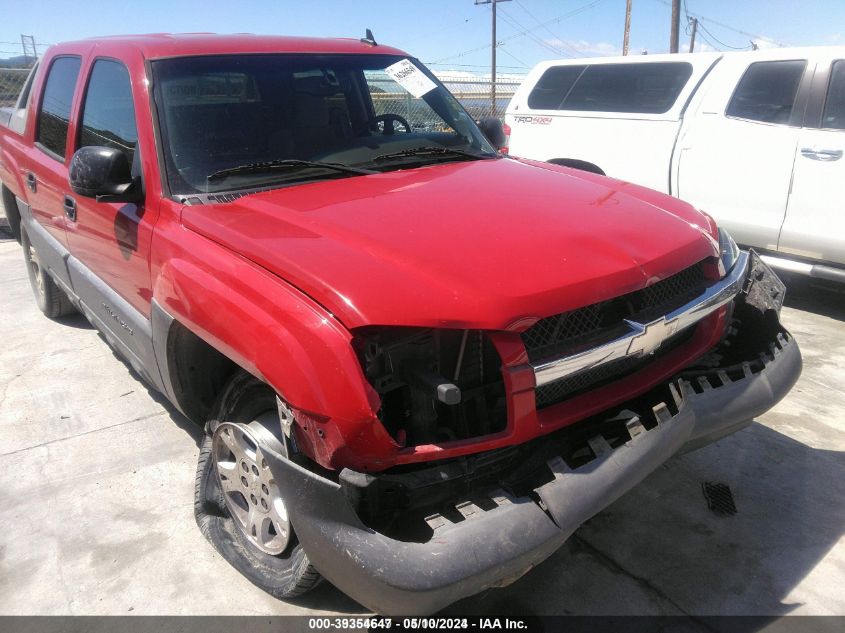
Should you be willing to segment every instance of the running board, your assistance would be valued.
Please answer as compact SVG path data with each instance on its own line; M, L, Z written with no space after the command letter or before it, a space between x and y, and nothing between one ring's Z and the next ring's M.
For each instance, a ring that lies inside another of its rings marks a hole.
M807 263L771 255L760 255L761 259L771 267L780 270L797 273L816 278L824 279L841 283L845 283L845 269L837 268L821 264L811 264Z

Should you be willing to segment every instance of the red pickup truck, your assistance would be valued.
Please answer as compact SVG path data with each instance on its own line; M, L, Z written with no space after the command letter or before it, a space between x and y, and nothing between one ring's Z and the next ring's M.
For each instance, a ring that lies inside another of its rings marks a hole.
M500 123L473 120L430 71L408 54L372 41L243 36L153 35L86 40L50 47L0 126L0 174L6 211L17 227L37 304L49 318L80 310L139 374L186 416L206 426L195 487L198 526L222 555L253 582L279 598L301 595L324 577L366 606L383 613L429 613L474 592L512 582L557 549L576 529L676 453L701 446L743 427L786 394L802 370L799 348L778 320L785 287L753 252L743 252L707 215L671 197L619 180L504 155Z

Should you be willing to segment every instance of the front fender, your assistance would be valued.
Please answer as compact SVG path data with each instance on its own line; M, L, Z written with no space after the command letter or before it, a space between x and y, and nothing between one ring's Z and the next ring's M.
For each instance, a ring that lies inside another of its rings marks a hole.
M11 148L18 142L22 142L22 140L13 138L12 133L7 129L0 129L0 179L7 188L16 196L20 199L29 204L26 187L24 186L23 175L24 169L22 168L19 160ZM23 146L19 150L23 152Z
M294 408L297 421L297 438L304 453L325 467L334 469L346 466L368 469L396 454L397 447L377 418L378 401L367 382L351 345L351 334L328 312L295 288L253 263L179 225L165 221L157 229L155 251L159 262L154 271L153 299L165 312L232 361L268 383ZM154 338L167 334L154 333Z
M12 152L5 146L7 139L0 136L0 140L4 141L0 150L0 184L2 184L2 202L11 231L16 240L20 243L20 212L17 206L17 198L28 204L28 200L22 178L22 171L17 160ZM0 134L5 133L0 130Z

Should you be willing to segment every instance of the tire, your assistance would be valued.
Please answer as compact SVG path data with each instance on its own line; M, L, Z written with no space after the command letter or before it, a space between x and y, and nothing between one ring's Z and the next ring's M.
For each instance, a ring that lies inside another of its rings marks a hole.
M275 393L263 383L246 372L238 371L226 384L213 407L200 450L195 487L195 517L200 530L222 557L255 585L275 597L284 599L297 597L309 591L319 584L323 578L311 565L306 553L296 538L294 528L290 526L288 540L282 552L274 555L261 550L250 539L230 510L230 504L221 488L216 456L215 430L228 426L247 424L261 415L264 419L272 413L280 430Z
M58 286L47 271L40 264L40 260L36 249L32 246L25 229L21 226L21 243L30 283L38 306L42 313L49 318L54 319L74 313L76 310L67 295Z

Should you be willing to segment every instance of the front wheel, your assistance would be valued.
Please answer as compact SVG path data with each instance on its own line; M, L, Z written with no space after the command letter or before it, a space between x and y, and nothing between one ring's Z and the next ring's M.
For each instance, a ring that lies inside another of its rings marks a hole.
M263 450L270 448L279 453L286 455L286 444L282 435L275 394L269 387L249 374L239 371L227 384L218 398L207 426L208 432L200 450L195 493L195 516L200 529L220 554L255 585L278 598L291 598L304 594L320 582L321 576L310 564L308 557L298 541L277 485L263 457Z

